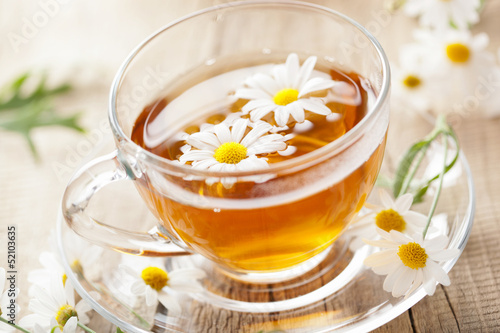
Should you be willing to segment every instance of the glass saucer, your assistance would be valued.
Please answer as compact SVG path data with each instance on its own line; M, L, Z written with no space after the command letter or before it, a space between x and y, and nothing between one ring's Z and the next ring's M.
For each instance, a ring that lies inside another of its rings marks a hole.
M189 295L174 293L182 308L181 314L171 315L162 305L147 307L144 299L137 298L130 293L131 279L118 268L121 263L140 266L153 259L146 257L137 257L92 245L74 233L59 215L57 223L58 248L68 277L77 292L96 311L106 319L127 332L226 332L230 331L263 333L270 332L363 332L372 330L390 321L410 308L426 295L421 287L406 299L393 297L382 289L384 276L379 276L363 265L363 259L370 254L371 248L367 246L353 252L348 248L351 240L347 235L340 238L320 259L313 269L292 280L273 284L250 284L236 281L211 265L199 255L156 258L169 271L180 268L195 267L205 270L207 276L202 282L204 293ZM463 250L468 240L473 220L475 202L472 178L466 159L462 154L456 168L462 172L455 173L453 184L444 188L435 214L446 214L447 218L433 226L450 237L449 247ZM430 131L432 127L422 119L412 119L412 128L405 128L405 136L400 134L408 119L392 119L388 140L388 144L381 174L391 175L403 151ZM109 193L102 193L97 205L103 205L112 216L106 216L106 221L113 221L113 213L126 211L127 218L140 219L142 225L154 226L154 219L147 211L131 184L129 189L111 188L111 192L120 191L120 201L113 200ZM101 251L96 262L75 261L79 257L74 255L76 247L80 247L79 253ZM428 212L430 204L429 199L411 208L424 214ZM450 271L459 257L441 264L445 271ZM118 225L123 221L117 214L114 219ZM99 155L104 152L95 150L94 155Z

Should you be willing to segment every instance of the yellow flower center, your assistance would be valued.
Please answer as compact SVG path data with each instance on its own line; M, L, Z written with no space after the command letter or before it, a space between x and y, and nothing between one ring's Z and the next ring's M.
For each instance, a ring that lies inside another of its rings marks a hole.
M416 76L412 75L408 75L403 81L403 84L407 87L412 89L417 87L421 84L421 80Z
M377 226L387 232L394 230L402 232L406 229L406 223L403 217L399 213L392 209L388 209L380 212L376 215L375 220Z
M419 244L414 242L410 242L410 243L399 246L398 256L399 256L404 265L412 269L416 269L425 267L428 256L425 251Z
M147 267L142 271L141 276L145 283L155 290L159 291L166 286L169 279L168 276L167 272L159 268L155 267Z
M83 267L78 259L75 259L71 265L71 267L72 271L79 274L82 273L83 275Z
M65 286L67 279L67 275L64 273L62 276L63 287L64 286Z
M453 43L455 44L451 44L447 45L446 49L446 53L448 57L452 62L461 64L466 62L469 60L470 56L470 52L469 48L465 45L460 43Z
M64 327L67 321L72 317L78 317L76 310L71 306L67 304L61 307L58 311L55 318L59 325L63 326Z
M295 101L297 101L299 93L299 91L295 89L287 88L281 90L277 93L275 95L273 98L274 103L278 105L283 105L281 106L287 105Z
M247 153L247 148L243 145L239 143L233 142L226 142L220 146L215 150L214 157L219 163L233 164L237 164L245 158Z

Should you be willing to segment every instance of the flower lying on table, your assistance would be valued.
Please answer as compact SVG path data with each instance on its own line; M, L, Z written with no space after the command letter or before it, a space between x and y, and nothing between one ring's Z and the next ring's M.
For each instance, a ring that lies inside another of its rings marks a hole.
M198 293L203 290L202 286L196 281L205 277L204 271L194 268L188 268L175 270L168 272L163 268L152 265L141 265L144 267L131 267L125 264L121 264L120 269L135 280L131 286L131 292L137 296L144 296L146 301L146 305L151 306L156 305L159 301L169 312L169 314L180 314L182 311L181 306L172 293Z

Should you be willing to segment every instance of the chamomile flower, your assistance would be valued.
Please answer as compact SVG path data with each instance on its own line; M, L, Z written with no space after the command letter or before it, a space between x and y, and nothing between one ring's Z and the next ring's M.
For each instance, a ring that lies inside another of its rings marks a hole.
M421 26L439 29L445 29L450 27L450 23L463 30L468 28L470 24L478 23L479 19L479 15L478 10L480 6L480 0L407 0L403 8L404 12L408 15L414 17L419 17L419 22Z
M93 268L93 269L85 273L88 279L98 272L92 271L96 265L93 265L99 258L102 254L103 249L99 246L93 245L72 233L68 233L66 236L66 241L72 245L66 254L73 271L78 274L83 274L84 268ZM40 254L39 261L42 266L42 268L31 271L28 275L28 281L33 284L29 292L31 296L33 288L36 285L44 287L50 284L50 280L55 272L59 275L65 284L67 278L66 273L62 265L60 256L56 253L44 251Z
M79 301L75 306L75 295L73 287L67 282L64 286L62 281L58 275L54 274L47 289L39 286L35 286L34 291L34 298L30 299L29 308L33 313L22 318L19 323L21 327L32 328L37 324L46 329L51 328L54 323L54 319L58 326L66 333L75 333L78 321L86 325L89 321L87 314L91 309L89 305L83 300ZM69 320L75 316L77 320Z
M396 109L406 109L422 113L426 112L430 109L432 100L436 90L436 85L443 81L436 78L433 74L433 68L428 64L427 57L419 55L418 48L409 45L399 49L399 65L391 64L393 76L392 90L393 102Z
M383 289L388 292L392 292L393 297L399 297L404 295L407 297L422 285L428 295L433 295L436 288L436 282L446 286L450 285L450 280L447 274L437 262L449 260L457 256L461 252L457 249L445 249L448 243L448 238L443 235L430 239L423 240L421 234L417 234L412 237L405 235L398 231L392 229L389 233L381 229L377 229L377 231L383 240L364 240L367 244L386 249L375 253L367 257L364 262L367 266L371 267L374 272L379 275L387 275L383 284Z
M413 195L408 193L403 195L394 201L385 190L380 190L379 194L382 206L371 205L370 209L365 208L366 213L356 220L346 234L351 235L353 238L350 244L350 249L354 251L364 246L363 238L374 239L378 237L377 227L387 232L394 230L411 234L423 231L427 221L427 217L420 213L409 210L413 201Z
M274 120L278 126L286 126L290 116L299 123L305 121L305 110L322 115L328 115L332 113L321 98L310 97L309 94L329 89L335 86L337 82L319 75L317 72L313 72L317 59L314 55L306 59L302 66L300 66L297 54L291 53L287 58L286 63L274 66L271 75L260 73L255 74L247 79L245 83L247 87L236 90L235 96L241 99L249 100L249 102L243 106L242 111L245 114L250 114L251 120L255 121L259 120L269 113L274 111Z
M6 273L5 269L0 267L0 316L6 320L10 320L10 318L6 316L11 312L9 308L11 299L15 299L19 293L19 289L17 287L14 291L16 296L12 297L8 295L9 290L3 291L6 280ZM0 322L0 331L8 333L9 332L13 332L16 330L12 326L5 324L7 323ZM20 308L16 303L15 308L15 313L19 313Z
M281 151L287 148L285 141L289 139L289 135L285 136L278 134L268 134L273 125L261 121L252 125L251 129L249 119L238 119L231 125L223 123L217 124L213 128L194 133L186 137L187 146L183 147L184 151L178 160L182 163L191 162L194 169L228 172L241 171L248 171L268 168L269 166L266 159L256 155L271 153ZM236 180L234 177L224 177L220 181L226 188L230 188ZM217 180L211 180L212 183Z
M439 33L430 31L419 30L414 33L417 41L414 47L419 50L420 55L427 58L429 68L434 72L435 80L447 79L440 84L439 93L433 96L432 107L437 113L448 113L454 110L450 105L450 101L455 101L459 104L465 106L470 98L476 99L477 90L484 80L491 75L492 70L495 66L495 58L493 54L485 49L489 42L488 34L482 33L472 35L467 31L448 30Z
M130 290L135 296L144 296L147 306L151 306L156 305L158 301L173 314L178 314L182 311L180 305L175 296L176 293L201 293L203 289L197 280L204 278L205 274L202 270L195 268L188 268L175 270L168 272L160 265L155 266L152 260L150 265L135 265L133 268L125 264L120 264L120 270L133 279Z

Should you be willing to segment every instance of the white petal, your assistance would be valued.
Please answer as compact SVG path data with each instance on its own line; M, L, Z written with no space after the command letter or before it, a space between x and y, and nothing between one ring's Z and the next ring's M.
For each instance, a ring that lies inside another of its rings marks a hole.
M179 292L192 293L198 293L203 292L204 288L197 282L193 280L186 280L176 279L178 280L173 280L169 281L168 286L174 290Z
M284 88L288 88L289 82L288 84L286 75L287 77L286 69L285 65L277 65L273 67L272 72L273 76L277 82L278 86L283 89Z
M75 306L75 293L71 283L67 283L70 281L67 281L65 285L64 290L67 302L68 305Z
M258 89L254 89L242 88L243 89L239 89L235 92L235 96L242 99L252 100L259 99L269 99L270 97L267 93L262 90Z
M242 145L248 148L249 147L255 142L263 135L267 133L272 129L272 125L269 124L265 122L259 122L243 139L241 142Z
M272 111L274 111L278 109L280 109L280 107L279 107L273 103L272 104L265 106L257 108L250 113L250 119L255 122L256 121L258 121L263 117Z
M427 239L424 241L424 245L425 249L430 251L441 250L445 248L448 244L449 240L447 236L443 235L438 236L431 239Z
M261 73L258 73L253 76L253 78L258 85L263 90L271 96L272 96L277 93L280 89L276 81L269 76Z
M398 279L394 284L393 288L392 289L392 295L395 297L399 297L405 294L405 292L409 290L410 287L414 281L416 276L416 270L414 270L408 267L405 267L405 269Z
M395 203L387 191L383 190L379 190L379 196L381 201L385 208L391 208L396 209L395 204Z
M63 333L75 333L76 331L78 318L76 317L71 317L66 323L64 326L63 331Z
M158 298L161 303L164 307L168 309L168 315L171 316L177 317L178 316L182 313L182 309L179 303L173 296L169 295L164 292L161 292L158 296Z
M400 260L397 254L394 250L385 250L378 252L374 253L369 256L364 260L364 264L368 266L373 267L385 265L391 263L397 262Z
M273 101L269 99L257 99L255 100L251 100L242 107L242 110L243 114L247 114L251 111L262 107L266 107L273 106L275 105Z
M130 290L134 295L141 295L145 294L146 290L146 286L144 282L141 280L137 280L131 285Z
M406 213L410 208L412 204L413 200L413 195L409 193L406 193L398 198L395 202L395 207L397 212L402 215Z
M432 275L429 270L424 268L422 271L424 276L424 288L427 294L431 296L434 294L436 287L436 281L434 277Z
M289 115L285 108L280 108L275 110L274 111L274 116L275 120L279 127L280 126L284 126L287 124L289 117Z
M389 233L394 241L399 243L402 244L406 244L410 242L415 241L402 233L395 230L391 230Z
M195 268L184 268L182 269L178 269L173 271L169 273L168 274L171 279L184 279L182 278L189 279L200 279L205 278L206 274L203 270Z
M316 77L317 78L313 78L305 83L298 96L299 98L313 92L328 89L334 86L335 85L335 81Z
M438 282L445 286L449 286L450 284L450 280L447 274L443 269L443 268L433 261L431 260L427 260L425 269L429 271L437 282Z
M298 81L294 83L294 87L298 87L299 91L303 89L303 87L308 80L313 70L316 63L317 57L315 56L309 56L303 64L301 68L300 68Z
M286 108L288 108L287 113L288 113L299 123L303 123L305 120L305 113L303 108L297 103L291 103L287 105Z
M179 160L184 163L190 161L199 161L203 160L212 159L214 154L214 151L202 150L192 150L180 156Z
M388 275L393 273L399 268L399 264L392 262L385 265L374 267L372 267L372 271L377 274L380 275Z
M213 155L212 158L199 161L195 162L192 163L193 168L199 170L208 169L219 162L213 158Z
M232 142L240 143L240 142L243 137L248 126L249 120L247 119L238 119L233 125L231 129Z
M291 88L292 87L296 87L296 83L299 79L298 74L299 76L300 65L298 55L294 53L292 53L288 55L285 66L286 68L286 81L292 84Z
M158 297L158 292L150 287L148 286L145 291L146 300L146 304L149 306L152 306L156 304Z
M198 132L191 134L186 140L187 143L199 149L206 149L211 150L215 149L220 145L219 141L215 135L209 132Z
M427 221L427 216L423 214L409 210L405 213L401 214L407 223L415 225L415 226L422 227L422 228L426 225Z
M432 260L437 261L446 261L452 259L456 257L461 253L458 249L446 249L448 250L443 250L427 251L426 249L426 252Z
M399 248L400 244L396 243L392 242L394 241L382 240L373 240L363 239L364 242L369 245L377 247L386 248L395 249Z
M413 293L416 289L422 285L423 279L423 271L422 269L418 269L416 272L414 281L412 287L408 291L405 297L407 297Z
M392 292L394 285L399 278L404 272L406 267L402 265L396 269L393 273L389 274L388 275L384 281L383 286L384 291Z
M220 145L226 143L231 142L231 133L228 126L225 124L222 123L215 125L213 129L220 143Z
M300 106L306 110L307 110L314 113L322 115L328 115L332 113L331 109L328 108L321 100L315 99L300 99L293 103L299 103Z

